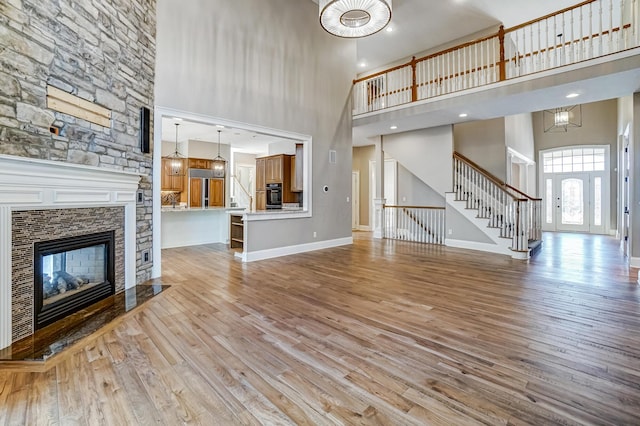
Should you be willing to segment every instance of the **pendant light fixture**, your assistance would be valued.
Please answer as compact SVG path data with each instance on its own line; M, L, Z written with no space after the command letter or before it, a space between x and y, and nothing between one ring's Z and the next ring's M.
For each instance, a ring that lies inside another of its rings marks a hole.
M561 107L543 111L543 118L544 132L567 132L569 128L576 128L582 126L582 110L581 105L573 105L575 106Z
M179 123L175 123L176 134L175 147L175 151L172 153L162 158L169 161L169 166L165 170L165 174L172 176L185 176L185 170L184 157L179 153L178 148L178 129Z
M371 35L383 29L390 21L392 13L392 0L319 0L319 16L321 26L329 33L340 37L349 38L357 38Z
M217 130L218 132L218 152L216 156L213 161L213 173L215 177L220 177L224 178L225 176L226 165L226 161L220 154L220 144L221 130Z

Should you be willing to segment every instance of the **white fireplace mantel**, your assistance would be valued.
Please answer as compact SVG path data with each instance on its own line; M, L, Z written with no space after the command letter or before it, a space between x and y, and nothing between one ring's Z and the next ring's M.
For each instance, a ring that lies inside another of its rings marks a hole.
M12 211L22 210L125 206L125 288L130 288L136 285L136 195L140 178L139 174L97 167L5 155L0 155L0 349L10 346L12 342L12 279L11 274L12 236L11 231Z

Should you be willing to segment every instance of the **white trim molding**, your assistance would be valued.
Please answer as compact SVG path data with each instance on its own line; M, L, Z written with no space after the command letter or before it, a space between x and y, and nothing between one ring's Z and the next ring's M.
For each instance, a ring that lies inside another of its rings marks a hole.
M11 299L11 246L12 242L11 223L12 211L23 210L121 206L125 207L125 289L136 286L136 194L141 175L137 174L109 169L61 162L5 155L0 155L0 349L10 346L12 338Z
M452 239L445 239L445 246L465 249L482 251L511 256L514 259L525 260L529 258L529 251L523 252L514 251L509 249L506 250L502 247L496 244L478 242Z
M277 257L290 255L312 251L330 248L353 244L353 237L346 237L337 239L316 242L270 249L256 251L250 252L236 253L236 256L241 257L243 262L250 262L268 259Z
M629 257L629 266L635 268L640 268L640 257ZM640 274L640 271L639 272Z

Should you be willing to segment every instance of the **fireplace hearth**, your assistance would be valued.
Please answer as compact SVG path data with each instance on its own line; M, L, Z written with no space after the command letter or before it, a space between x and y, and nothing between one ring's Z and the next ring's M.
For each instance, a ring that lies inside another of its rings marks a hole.
M34 243L34 325L37 330L105 298L115 294L114 246L115 242L115 231L102 232Z

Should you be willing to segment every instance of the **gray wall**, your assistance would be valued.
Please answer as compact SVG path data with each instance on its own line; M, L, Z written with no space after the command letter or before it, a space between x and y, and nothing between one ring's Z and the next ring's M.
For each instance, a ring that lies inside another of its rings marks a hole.
M371 226L370 221L370 203L371 205L369 178L371 172L369 169L369 161L374 161L375 150L375 146L356 147L353 148L353 158L352 171L359 171L360 177L360 226Z
M617 177L617 142L618 136L617 99L602 101L582 105L582 127L571 128L566 132L544 132L543 117L543 112L533 112L533 118L535 146L535 159L539 163L539 152L542 150L566 146L579 145L610 145L610 229L617 229L617 190L618 186Z
M473 223L460 213L453 207L449 204L447 202L445 206L446 222L445 226L447 239L482 243L489 244L496 244L488 236Z
M528 158L530 160L538 162L535 156L535 145L533 128L532 115L531 113L525 113L505 117L505 143L507 147L512 149Z
M505 118L497 118L495 119L467 122L453 125L454 150L468 158L482 167L502 181L506 180L506 156L505 133Z
M155 48L155 0L59 0L55 1L21 0L0 3L0 153L102 167L138 173L142 175L140 186L144 191L144 203L137 206L137 283L151 278L151 263L141 264L141 251L152 248L152 155L139 152L139 111L141 106L153 107ZM46 88L48 84L112 110L111 127L102 127L74 117L49 110L46 106ZM48 129L52 125L60 127L60 136L53 136Z
M397 203L400 205L421 206L440 207L444 207L445 203L445 198L422 180L405 168L402 164L398 163L397 190Z
M313 218L248 223L248 251L254 251L351 236L351 206L346 199L351 196L350 179L352 153L350 89L355 75L356 42L333 37L322 30L318 22L318 6L311 1L289 0L189 0L158 0L158 25L156 84L156 105L174 109L310 135L314 138L312 156ZM337 164L328 164L328 150L337 150ZM327 184L330 192L325 193L320 189Z
M446 125L431 128L405 132L384 136L383 147L385 154L395 159L408 170L442 196L447 192L452 191L452 165L453 137L452 126Z

